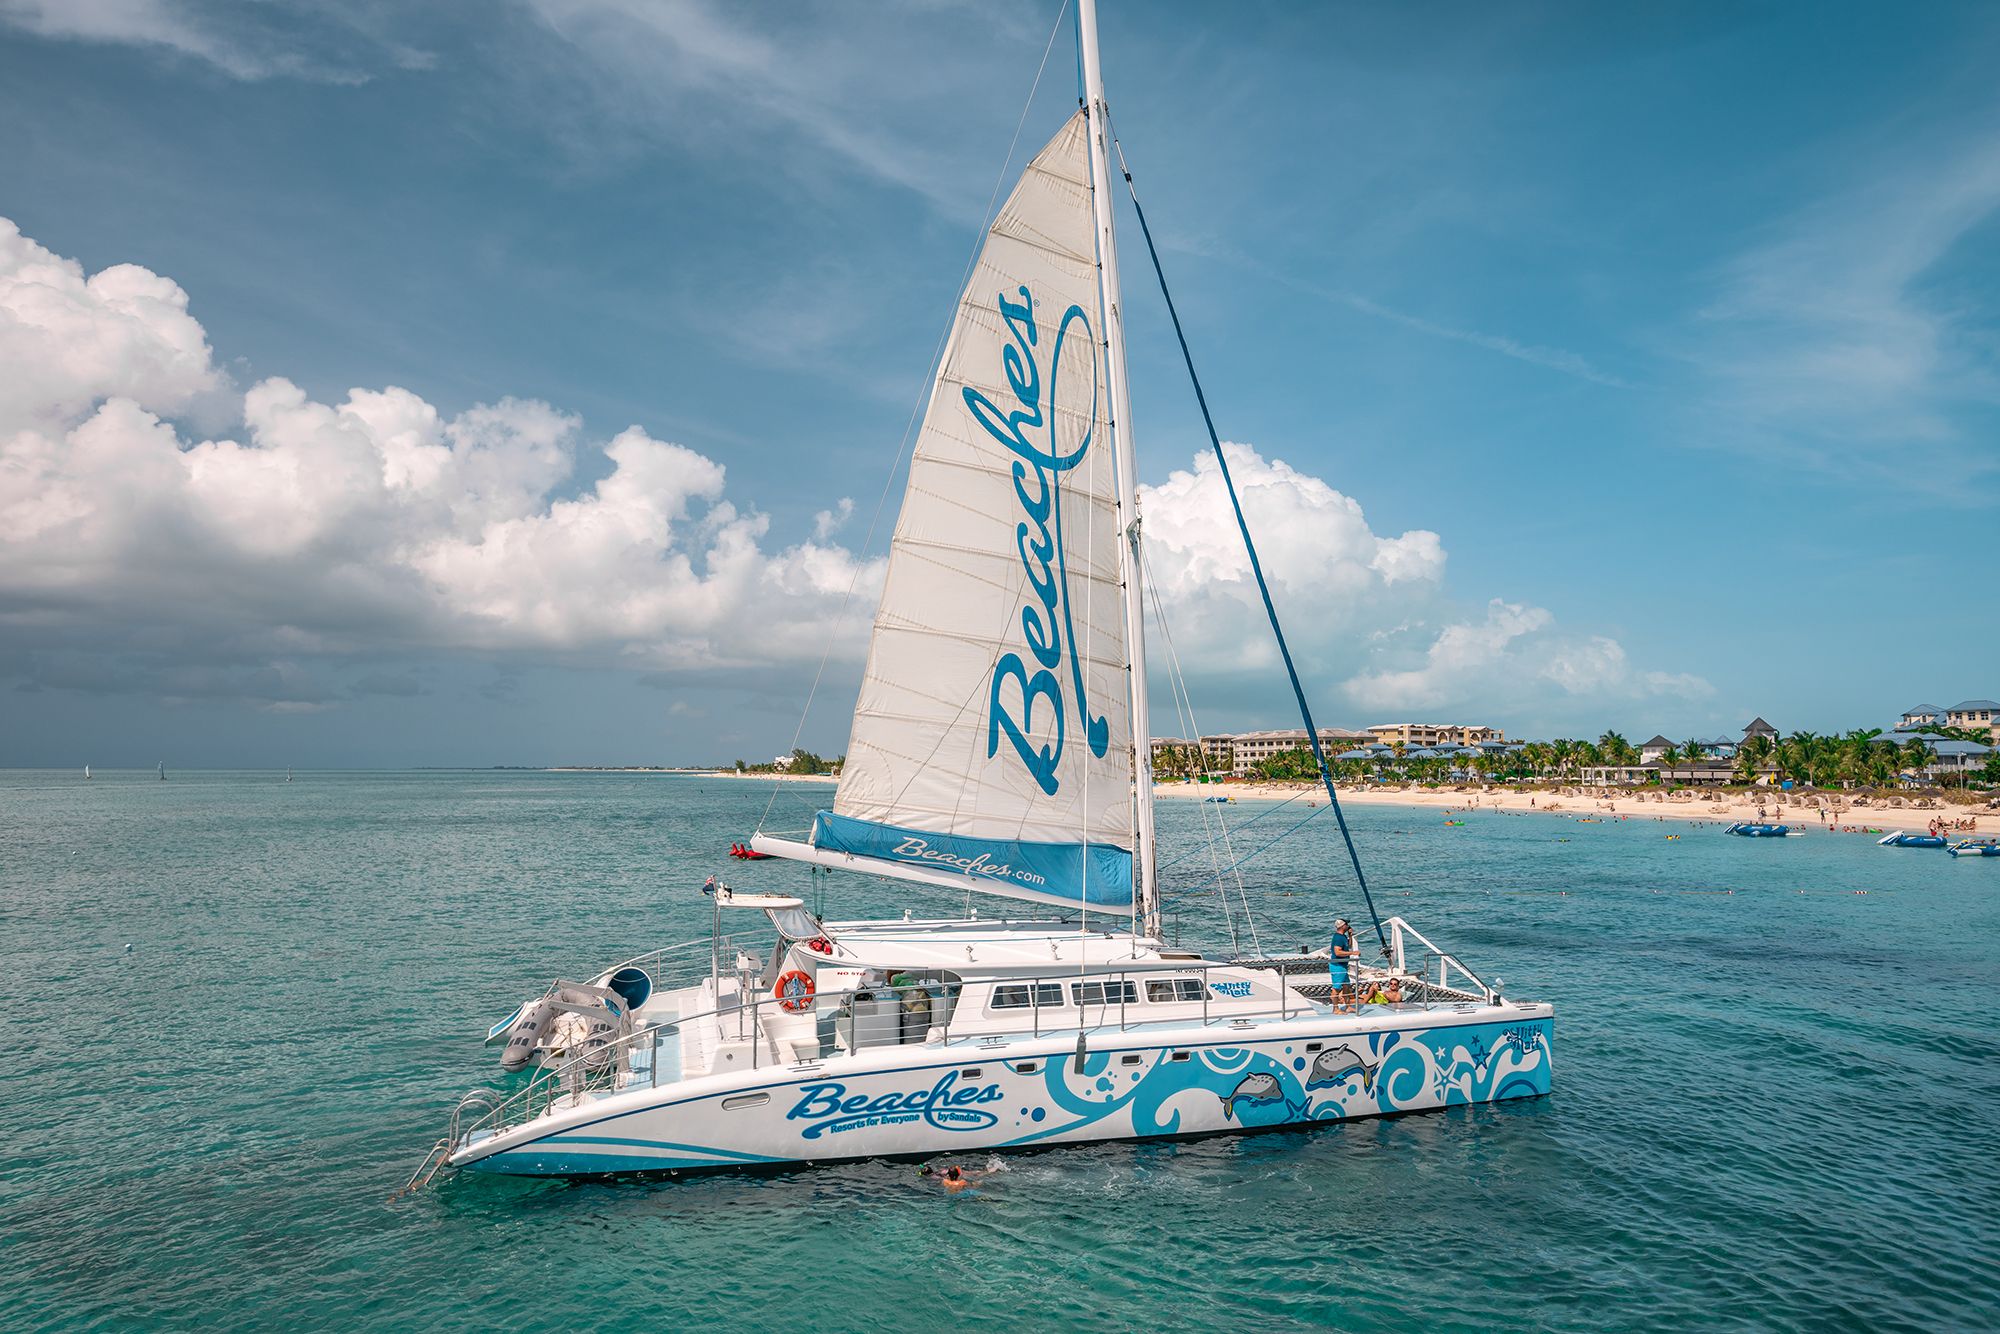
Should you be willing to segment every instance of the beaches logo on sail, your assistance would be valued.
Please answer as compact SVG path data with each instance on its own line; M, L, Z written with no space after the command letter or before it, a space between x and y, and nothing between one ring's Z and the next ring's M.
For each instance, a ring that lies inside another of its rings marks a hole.
M845 1084L835 1081L803 1085L799 1102L787 1113L787 1119L810 1121L800 1134L807 1139L858 1129L920 1121L949 1131L969 1131L994 1126L999 1117L976 1106L1004 1100L1004 1093L998 1084L957 1086L958 1071L947 1071L929 1090L849 1095Z
M1017 526L1017 552L1037 600L1021 607L1021 634L1034 670L1020 652L1006 652L996 662L989 695L989 759L999 751L1002 733L1045 794L1055 795L1066 732L1064 684L1058 674L1067 647L1070 682L1091 754L1103 758L1109 743L1106 718L1090 716L1074 622L1062 535L1061 478L1081 463L1091 447L1097 404L1096 348L1089 319L1080 305L1067 307L1050 342L1046 372L1035 358L1039 335L1031 290L1023 284L1016 300L999 293L996 306L1013 340L1002 349L1003 370L1017 403L1005 413L983 393L967 385L962 398L980 426L1016 457L1012 465L1015 494L1025 516ZM1092 375L1089 426L1074 449L1065 453L1056 438L1057 383L1064 344L1075 325L1090 352ZM1036 730L1038 700L1044 703L1054 724L1053 741L1038 747L1029 739ZM1009 712L1002 693L1010 681L1019 689L1019 716Z

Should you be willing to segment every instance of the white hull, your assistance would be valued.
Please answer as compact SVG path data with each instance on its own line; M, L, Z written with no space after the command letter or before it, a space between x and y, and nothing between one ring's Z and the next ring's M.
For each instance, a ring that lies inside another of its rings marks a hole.
M974 1039L869 1049L832 1059L654 1083L645 1063L623 1091L560 1100L538 1119L465 1144L449 1158L453 1166L486 1172L561 1177L780 1168L876 1157L923 1156L1132 1139L1201 1136L1369 1117L1547 1094L1552 1076L1553 1008L1504 1002L1471 1006L1366 1007L1358 1016L1323 1012L1249 1025L1155 1025L1088 1032L1080 1071L1075 1033L1001 1041Z

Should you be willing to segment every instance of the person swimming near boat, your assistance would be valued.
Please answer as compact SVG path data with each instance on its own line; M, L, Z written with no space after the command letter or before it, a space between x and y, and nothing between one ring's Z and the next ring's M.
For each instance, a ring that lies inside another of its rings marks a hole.
M1330 978L1330 999L1336 1008L1342 1008L1350 999L1349 985L1353 967L1359 956L1353 929L1348 919L1342 917L1337 919L1331 941L1329 970Z
M949 1193L956 1193L970 1187L991 1174L985 1171L968 1171L955 1163L936 1170L927 1164L920 1171L920 1176L935 1181Z

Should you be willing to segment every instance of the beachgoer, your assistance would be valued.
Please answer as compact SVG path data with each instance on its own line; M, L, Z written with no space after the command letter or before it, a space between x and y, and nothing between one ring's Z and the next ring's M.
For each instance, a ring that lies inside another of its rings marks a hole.
M1347 918L1341 917L1336 922L1330 949L1330 998L1338 1009L1349 997L1348 986L1352 973L1352 967L1359 957L1353 930Z
M1387 983L1385 1003L1393 1005L1403 1003L1404 999L1401 986L1401 979L1392 976Z

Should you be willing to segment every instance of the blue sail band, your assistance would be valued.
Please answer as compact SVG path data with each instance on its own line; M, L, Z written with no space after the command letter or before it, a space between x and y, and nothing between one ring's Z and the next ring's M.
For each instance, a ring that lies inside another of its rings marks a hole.
M811 843L819 849L916 866L991 882L994 892L1126 913L1133 911L1133 854L1111 844L1050 843L974 838L863 821L824 811L817 814Z

